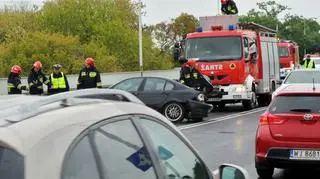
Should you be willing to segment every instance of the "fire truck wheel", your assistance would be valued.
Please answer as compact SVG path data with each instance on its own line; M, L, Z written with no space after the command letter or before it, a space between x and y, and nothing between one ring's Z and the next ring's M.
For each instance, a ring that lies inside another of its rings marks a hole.
M245 109L248 110L255 108L257 105L257 98L255 93L253 91L251 100L244 100L242 103Z
M185 114L185 110L184 107L180 104L176 102L171 102L167 104L164 107L163 113L167 119L174 123L179 122L181 122L184 118Z

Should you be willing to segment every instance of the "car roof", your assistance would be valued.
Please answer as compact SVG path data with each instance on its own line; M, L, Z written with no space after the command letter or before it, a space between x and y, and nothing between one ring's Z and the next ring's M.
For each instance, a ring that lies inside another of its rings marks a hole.
M295 95L320 95L320 85L318 84L313 84L308 83L304 84L289 84L278 92L277 95L278 96Z
M10 123L0 118L0 143L3 146L9 146L24 155L27 154L36 143L42 140L51 134L64 128L74 126L78 126L78 133L90 126L104 119L112 118L113 117L131 114L142 114L155 117L170 125L164 116L152 109L144 105L130 102L124 102L103 100L103 102L89 104L85 104L61 108L56 105L56 107L51 106L53 109L43 111L39 114L19 122L14 123ZM75 138L66 138L67 142L71 143Z

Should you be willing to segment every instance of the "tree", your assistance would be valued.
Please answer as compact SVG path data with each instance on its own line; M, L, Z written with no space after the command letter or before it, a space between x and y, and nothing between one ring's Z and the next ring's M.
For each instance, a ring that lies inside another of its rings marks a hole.
M169 23L168 23L163 22L159 23L148 28L151 28L152 34L161 53L169 52L175 41L175 34L173 30L173 24Z
M199 22L197 18L192 15L186 13L182 13L182 14L174 19L173 20L173 31L175 34L177 38L181 38L185 35L192 32L195 32L198 26L199 26Z

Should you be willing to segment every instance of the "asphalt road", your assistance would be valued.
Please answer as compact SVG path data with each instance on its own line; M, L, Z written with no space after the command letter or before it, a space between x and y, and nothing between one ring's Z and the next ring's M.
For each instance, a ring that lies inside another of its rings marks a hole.
M232 163L241 166L247 170L251 179L257 179L259 178L255 171L254 162L255 140L255 134L259 116L264 112L265 108L259 108L249 111L245 111L239 106L231 106L224 111L211 113L209 117L200 123L184 123L178 127L186 136L197 149L208 165L213 170L218 168L221 163ZM319 178L320 172L312 170L284 170L276 169L273 179L284 179ZM318 177L311 177L316 176Z

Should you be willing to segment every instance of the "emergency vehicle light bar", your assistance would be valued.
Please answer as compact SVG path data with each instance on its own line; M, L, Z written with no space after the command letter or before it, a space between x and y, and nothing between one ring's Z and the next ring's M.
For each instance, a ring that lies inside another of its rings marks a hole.
M42 97L37 100L33 101L29 103L19 105L14 109L12 109L9 111L16 110L14 115L4 116L5 120L12 122L19 122L42 113L45 109L41 108L47 105L53 104L57 102L61 102L60 105L66 107L74 104L72 99L90 99L90 101L97 102L97 100L101 101L102 100L113 100L118 97L118 101L127 101L135 103L144 105L144 103L131 93L125 91L112 89L82 89L84 90L79 90L66 92L44 97ZM75 101L74 105L78 104ZM88 103L88 101L85 102Z

